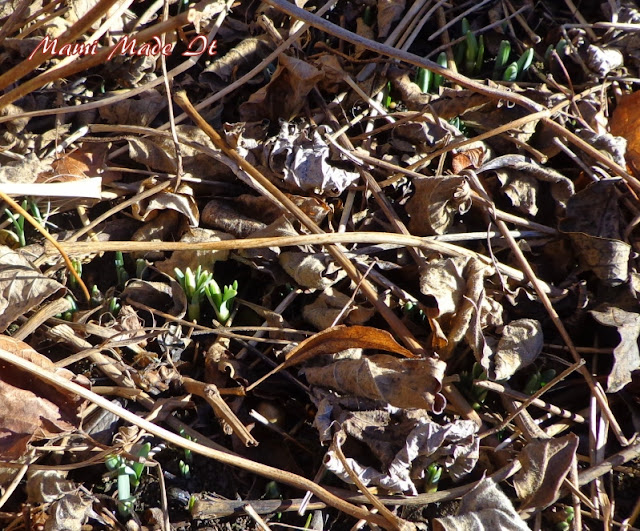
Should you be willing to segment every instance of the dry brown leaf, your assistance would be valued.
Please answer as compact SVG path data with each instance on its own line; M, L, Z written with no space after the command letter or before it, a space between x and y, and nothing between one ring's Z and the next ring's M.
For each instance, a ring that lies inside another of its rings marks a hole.
M468 211L472 205L469 183L464 177L456 176L415 178L413 181L416 191L407 204L406 209L410 216L409 229L411 233L420 236L424 236L436 234L444 234L451 226L457 213L461 215Z
M377 14L378 36L380 38L384 38L388 35L393 23L399 20L403 13L405 8L406 0L377 0Z
M520 511L530 508L543 509L556 499L561 485L569 471L578 446L579 438L574 434L569 434L561 438L530 442L520 454L518 458L522 464L522 469L514 478L514 487L519 498L523 500Z
M45 276L31 265L22 255L6 246L0 246L0 331L4 331L13 321L38 305L43 301L57 292L63 293L64 287L56 281Z
M99 108L100 117L107 123L122 125L127 124L148 127L156 117L167 105L167 98L154 89L140 93L137 97L126 99L110 105L104 105Z
M614 181L602 180L592 184L572 197L568 202L566 216L559 224L559 230L568 233L575 248L582 266L593 271L596 276L609 285L617 285L627 281L628 275L628 265L631 249L629 245L621 240L619 199Z
M323 74L323 78L318 82L318 88L326 92L335 93L339 91L344 82L345 73L337 56L332 54L323 54L312 62Z
M470 491L463 496L456 516L441 517L433 520L433 531L530 531L530 529L515 510L509 499L491 478L484 478Z
M208 201L201 214L201 225L219 230L231 234L237 238L245 238L257 231L265 228L266 224L243 215L230 205L229 201L213 200Z
M308 127L300 127L296 124L282 122L278 136L269 140L265 147L265 157L268 162L269 169L277 175L282 177L292 190L312 191L321 195L337 196L359 178L359 174L328 164L331 154L330 147L321 134L319 129L312 129Z
M303 317L318 330L323 330L332 326L335 320L347 306L343 316L344 322L356 325L362 325L372 317L375 313L375 309L371 307L365 307L354 302L350 303L350 297L330 287L324 290L316 299L313 303L306 305L303 309Z
M620 343L615 347L614 352L615 361L607 380L607 393L615 393L624 388L632 379L631 375L633 371L640 369L640 351L638 347L638 338L640 334L640 314L623 310L619 308L609 306L603 309L589 311L600 324L611 327L616 327L620 338Z
M337 326L318 333L301 342L288 353L286 359L281 368L287 368L317 356L336 353L351 348L371 349L387 351L402 355L408 358L414 358L415 354L398 344L389 332L377 328L361 326Z
M230 250L208 250L200 249L195 251L174 251L169 259L162 262L157 263L156 266L159 270L173 277L175 268L179 268L184 272L188 266L194 271L200 266L205 270L212 272L215 261L227 261ZM180 241L190 243L218 241L233 239L231 235L218 231L196 227L191 229L181 237Z
M285 251L280 254L279 259L279 263L288 275L295 280L296 283L303 287L323 290L331 286L340 280L346 277L346 272L332 261L324 254L309 254L302 252Z
M506 380L519 370L534 362L542 350L544 341L541 324L535 319L520 319L511 322L503 328L503 334L498 343L495 355L489 367L485 366L491 380Z
M306 103L308 94L323 77L322 72L306 62L296 58L281 54L279 58L279 65L271 80L267 85L251 95L248 101L241 104L239 109L242 119L246 121L254 121L268 119L275 122L281 118L287 121L295 117Z
M251 37L243 40L223 56L217 59L200 74L200 81L211 86L212 89L218 90L228 85L232 80L246 74L252 67L266 57L272 51L272 46L267 37L263 37L255 38Z
M230 168L234 166L229 159L221 154L220 150L215 147L207 135L199 127L184 125L179 125L175 127L179 136L189 141L202 145L207 150L207 154L183 143L180 147L184 172L202 179L223 180L230 178L232 174ZM128 138L129 148L129 155L134 161L147 166L154 170L175 174L177 166L175 151L175 145L172 139L164 136L157 136L150 138L144 138L140 137ZM212 163L212 158L225 163L222 164Z
M444 400L439 394L446 364L442 361L435 358L413 359L399 359L389 355L379 354L356 360L341 360L324 367L311 367L304 370L308 382L313 385L329 387L342 393L384 402L398 408L428 408L435 402L434 409L444 405Z
M79 409L84 401L73 394L64 392L53 386L44 383L32 374L22 370L9 363L0 362L0 396L2 396L2 408L0 412L0 452L5 458L16 459L24 455L28 445L32 440L46 438L56 434L76 430L80 426ZM63 368L57 368L49 359L32 349L28 344L7 336L0 336L0 349L21 357L37 365L43 370L84 385L88 384L85 379L77 380L73 373Z
M153 282L136 279L131 279L127 284L121 295L121 299L126 302L130 301L134 301L154 309L158 309L164 312L179 318L184 317L187 307L187 300L179 283L171 279L170 284L163 282Z

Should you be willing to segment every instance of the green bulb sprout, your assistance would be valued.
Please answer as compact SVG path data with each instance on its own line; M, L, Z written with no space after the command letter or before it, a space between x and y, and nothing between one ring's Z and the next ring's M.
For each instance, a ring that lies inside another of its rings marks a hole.
M435 463L430 464L426 470L427 474L426 481L426 493L432 493L438 491L438 482L440 481L442 473L442 467Z
M9 232L14 236L20 247L26 246L26 239L24 226L25 222L25 218L20 214L14 214L10 209L5 209L5 213L7 217L11 222L14 230ZM32 215L37 222L43 227L49 223L47 221L42 215L37 204L31 199L27 198L22 201L21 205L24 210L30 210Z
M204 299L206 286L212 281L213 276L210 272L203 270L200 264L194 273L188 266L184 272L178 268L174 269L176 277L184 292L187 298L187 315L189 321L196 321L200 319L201 309L201 303Z
M135 496L132 495L131 490L136 488L139 484L146 465L142 462L129 461L118 455L110 455L105 461L105 466L111 471L116 472L117 476L118 500L118 510L121 516L126 517L130 515L135 501ZM150 443L146 443L137 451L136 456L143 459L147 457L151 449Z
M460 381L458 386L463 394L467 397L470 402L471 406L474 410L479 410L487 397L488 390L474 385L474 380L487 380L487 374L479 363L475 362L471 371L462 371L460 375Z
M529 379L525 385L523 391L525 394L532 395L544 386L556 376L556 371L553 369L548 369L541 372L539 371L535 372Z
M115 254L114 264L116 269L117 285L123 287L130 278L128 274L124 265L124 259L122 251L116 251Z
M218 321L222 324L226 323L230 316L232 304L237 294L238 286L237 280L232 283L234 284L225 286L222 292L216 281L211 279L205 288L205 293L216 314Z

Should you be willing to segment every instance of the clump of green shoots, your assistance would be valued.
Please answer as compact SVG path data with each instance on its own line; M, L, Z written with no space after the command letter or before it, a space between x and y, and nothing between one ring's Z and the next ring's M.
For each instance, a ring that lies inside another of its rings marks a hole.
M474 76L479 74L483 66L485 48L483 36L478 37L471 31L468 19L465 17L462 21L462 35L465 36L465 40L457 45L455 51L455 62L459 69L469 76Z
M444 81L443 75L435 74L425 68L419 68L417 72L415 82L423 93L433 93L437 94ZM447 68L447 57L445 52L441 52L437 58L437 62L442 68Z
M176 277L182 288L187 298L187 316L190 321L199 320L201 311L201 303L205 297L205 289L213 277L211 273L204 270L200 264L194 273L189 266L184 272L178 268L174 269Z
M525 394L532 395L544 386L556 376L556 371L553 369L548 369L541 372L537 371L531 376L525 385L523 391Z
M526 49L517 61L509 62L511 54L511 46L508 40L503 40L500 45L498 53L496 57L493 73L493 78L505 81L515 81L522 78L523 74L529 69L533 61L535 51L531 48Z
M189 479L191 476L190 468L190 464L193 460L192 451L185 448L184 451L184 460L179 460L179 467L181 475L186 479ZM181 436L190 441L195 441L195 439L188 435L182 427L179 432Z
M442 467L435 463L433 463L428 466L426 470L427 474L426 480L425 491L427 493L432 493L438 491L438 484L441 478L442 472Z
M571 528L571 524L575 517L575 513L573 507L567 506L564 510L566 516L565 520L560 522L556 524L555 528L559 531L567 531Z
M118 510L121 516L126 517L130 515L135 499L131 492L132 487L134 490L139 484L146 465L142 462L134 461L130 461L118 455L110 455L105 461L105 465L110 471L114 471L117 475L118 503ZM146 458L149 454L151 447L150 443L146 443L140 447L135 455L142 459Z
M124 261L123 253L120 251L115 251L115 257L114 262L116 271L117 281L118 286L124 286L129 279L129 275L125 268Z
M13 226L14 231L8 231L15 239L20 247L26 246L25 228L24 230L25 218L20 214L14 214L10 209L5 209L5 213L7 217L11 222ZM32 215L41 226L43 227L48 223L42 215L38 206L33 200L27 198L23 200L21 205L24 210L30 210Z
M219 322L224 325L229 318L233 301L237 295L238 285L237 280L231 285L224 286L224 290L222 292L217 282L212 278L205 288L205 293L215 312Z
M487 396L488 390L480 387L473 384L474 380L487 380L487 374L479 363L475 362L471 371L462 371L460 374L460 381L458 386L463 394L468 398L473 409L478 410L484 402Z
M74 298L71 294L67 294L64 298L67 300L70 306L68 310L56 315L60 319L71 322L73 319L73 314L78 311L78 307Z
M220 323L224 324L229 318L233 301L237 294L238 285L237 281L221 290L219 285L213 278L212 274L199 266L194 273L188 266L184 272L178 268L175 268L176 277L186 295L188 304L187 314L190 321L196 321L200 319L201 308L201 304L205 297L206 297L212 306Z

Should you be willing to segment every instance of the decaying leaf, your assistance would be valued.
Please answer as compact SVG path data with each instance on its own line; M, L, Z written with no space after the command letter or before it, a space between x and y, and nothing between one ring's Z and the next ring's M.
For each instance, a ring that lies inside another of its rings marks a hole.
M13 321L38 305L43 301L57 292L63 293L64 287L56 281L45 276L36 269L19 253L6 246L0 246L0 331L4 331Z
M405 8L405 0L378 0L377 5L378 38L383 38L387 36L394 22L399 20Z
M609 47L605 48L591 44L587 49L587 66L599 76L602 77L606 76L612 70L622 67L624 64L623 54L617 48Z
M196 251L174 251L169 259L156 264L157 268L170 276L174 276L174 269L179 268L184 272L188 266L194 271L201 265L204 270L213 271L213 266L216 261L227 261L230 252L226 250L211 251L213 250L198 250ZM209 229L196 228L191 229L181 237L180 241L192 243L211 241L219 241L232 239L231 235L222 232Z
M0 362L0 395L3 401L3 405L0 411L0 451L5 458L16 459L24 455L28 445L32 440L44 438L57 434L77 429L80 424L79 410L84 401L74 394L62 391L55 387L44 383L32 374L22 370L9 363ZM37 365L44 371L52 372L63 378L87 385L86 379L79 379L71 372L63 368L58 368L47 358L41 355L25 343L7 336L0 336L0 349L21 357Z
M552 196L559 204L564 205L574 193L574 187L571 181L556 171L538 164L530 158L519 155L507 155L497 157L486 163L479 169L478 173L491 171L496 173L505 193L511 200L514 205L533 217L538 211L537 201L538 189L538 181L549 182Z
M607 393L614 393L621 390L632 380L631 373L636 370L640 369L640 351L638 347L638 338L640 334L640 314L623 310L612 306L597 311L593 310L590 312L599 323L606 326L616 327L620 336L620 343L615 347L614 352L615 361L607 380Z
M416 359L399 359L389 355L379 354L356 360L341 360L324 367L311 367L304 370L309 384L333 388L343 394L349 394L387 403L398 408L425 408L431 406L437 398L436 407L444 404L442 398L437 396L439 391L446 364L440 360L434 358Z
M411 217L409 228L412 234L423 236L435 234L444 234L451 226L457 213L462 215L470 209L472 203L471 198L471 191L467 179L459 176L442 176L434 177L417 178L413 180L415 187L415 193L409 201L406 208Z
M193 196L193 192L188 186L181 184L178 193L164 191L153 195L152 197L137 202L132 205L132 214L139 220L144 221L159 211L163 211L169 209L183 214L188 221L190 226L195 227L199 226L199 216L200 216L196 202Z
M249 100L241 104L239 109L242 119L246 121L257 121L265 118L274 121L281 119L288 121L295 117L306 102L309 93L322 77L322 72L307 62L281 53L278 68L267 85L250 96ZM283 98L284 93L287 97Z
M359 178L359 174L329 164L330 154L330 147L321 135L319 129L300 128L295 124L282 122L279 135L268 142L265 146L265 157L268 161L269 168L278 175L282 175L285 183L289 184L294 190L314 191L319 194L334 196L343 192L345 188L354 182Z
M163 282L151 282L138 279L131 279L127 284L121 295L122 301L133 301L164 312L179 318L184 317L187 307L187 300L185 295L178 282L171 280L170 285Z
M346 272L342 268L338 266L324 254L309 254L301 252L285 251L280 254L279 259L280 264L287 274L291 276L299 285L307 288L324 289L334 284L346 276Z
M618 206L618 197L614 181L602 180L592 184L572 197L567 204L566 218L559 223L559 230L568 233L577 252L582 266L593 271L596 276L609 285L617 285L626 281L628 276L628 264L631 248L628 244L620 240L620 210Z
M470 491L463 496L456 516L441 517L433 520L433 531L493 531L497 530L506 531L529 531L530 529L515 510L509 499L491 478L484 478Z
M316 329L323 330L332 326L336 318L344 311L343 318L345 323L359 325L363 324L373 316L376 311L372 308L351 301L350 297L330 287L324 290L316 299L313 303L306 305L303 309L303 315L304 319L311 323Z
M152 89L142 93L136 97L123 100L110 105L104 105L99 108L100 117L104 119L106 123L123 125L128 124L147 127L155 119L159 112L167 106L167 98L154 89Z
M444 467L451 478L456 481L461 479L472 471L476 464L479 456L479 439L474 436L478 429L477 423L469 420L459 420L443 425L431 421L423 416L408 436L404 446L389 467L389 472L411 483L411 478L424 478L426 469L431 463L436 463Z
M243 238L265 228L265 224L261 222L243 215L236 210L228 201L214 200L209 201L204 208L201 214L201 224L208 227L220 230L227 233L231 234L237 238Z
M578 446L579 438L574 434L569 434L561 438L530 442L520 454L518 458L522 464L522 470L515 476L513 481L518 497L523 500L520 511L533 507L541 509L547 506L555 500L561 485L570 470Z
M228 168L234 169L234 164L215 147L209 138L200 128L186 125L177 125L176 130L180 138L203 146L203 151L182 142L180 148L184 172L202 179L225 180L233 175ZM150 167L154 170L175 174L177 166L174 143L171 137L163 136L156 136L154 137L137 137L128 139L130 157L135 161ZM211 158L223 162L223 164L213 164Z
M200 80L204 83L210 85L212 89L219 90L225 87L232 81L234 77L240 77L249 71L253 65L266 57L272 51L272 45L266 36L262 38L255 38L251 37L243 40L223 56L217 59L200 74Z
M427 467L434 462L443 467L452 478L460 479L472 471L478 459L479 439L474 436L478 428L474 422L463 420L453 422L442 426L427 419L426 411L418 418L403 422L400 430L393 430L391 419L380 410L380 423L367 425L373 428L369 434L379 437L381 431L392 431L394 439L401 438L405 440L404 444L388 463L381 462L383 472L371 466L364 466L354 459L347 459L348 464L361 478L364 484L381 486L392 492L418 494L415 482L425 478ZM326 468L348 483L352 483L347 472L333 450L327 452L324 462ZM345 420L345 428L349 422Z
M520 319L511 322L504 327L502 336L499 341L492 363L487 368L490 380L504 380L509 378L517 371L534 362L542 350L544 341L541 324L535 319Z

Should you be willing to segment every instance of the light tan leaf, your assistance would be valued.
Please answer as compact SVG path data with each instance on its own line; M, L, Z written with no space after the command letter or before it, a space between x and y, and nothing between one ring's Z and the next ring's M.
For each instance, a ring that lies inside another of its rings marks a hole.
M514 478L514 487L519 498L524 499L520 508L521 511L533 507L543 509L557 498L558 490L569 471L578 446L579 438L574 434L569 434L561 438L530 442L521 453L518 458L522 464L522 469Z
M598 311L594 310L589 311L597 321L605 326L616 327L620 338L620 343L615 347L614 352L615 361L607 380L607 393L614 393L621 390L632 380L631 373L636 370L640 369L640 351L638 347L638 337L640 333L640 313L629 312L610 306Z
M350 303L350 297L330 287L324 290L316 299L313 303L306 305L303 309L303 315L304 319L311 323L316 329L321 330L331 327L334 321L347 305L349 305L345 311L343 317L345 323L359 325L363 324L373 316L375 312L373 308L354 303Z
M301 252L285 251L280 254L279 259L280 264L287 274L291 276L299 285L304 287L324 290L347 276L343 269L338 267L323 254L309 254Z
M342 393L384 402L399 408L426 408L432 405L436 399L441 402L435 406L443 405L443 400L438 396L446 364L442 361L434 358L412 359L399 359L389 355L379 354L356 360L341 360L324 367L311 367L304 370L309 384L333 388Z
M184 271L189 266L194 272L200 265L204 269L212 272L215 261L227 261L230 252L226 250L211 251L213 250L197 250L195 251L174 251L169 259L162 262L157 263L156 266L159 270L173 277L175 267L179 268ZM222 232L208 229L204 229L195 227L191 229L181 237L180 242L195 243L209 241L218 241L232 239L232 236Z
M509 499L491 478L484 478L470 491L463 496L456 516L441 517L433 520L433 531L529 531L530 529L515 510Z
M413 180L415 187L415 192L407 204L407 211L411 217L409 228L411 233L420 236L443 234L450 228L456 214L462 215L471 208L471 193L468 181L464 177L456 176L447 176L445 177L433 177L417 178Z
M38 305L43 301L57 292L66 289L61 284L54 280L45 276L32 266L22 255L6 246L0 246L0 331L4 331L13 321Z
M73 394L61 391L55 387L44 383L32 374L22 370L9 363L0 362L0 396L2 396L2 408L0 412L0 452L5 458L14 459L23 456L31 440L44 438L60 433L76 429L80 426L79 409L83 401ZM47 358L41 355L25 343L7 336L0 336L0 349L21 357L37 365L44 371L52 372L69 380L75 379L75 375L66 369L58 368Z
M517 371L534 362L542 350L544 341L541 324L535 319L520 319L511 322L504 327L502 336L499 341L493 361L488 368L488 375L491 380L504 380L509 378Z

